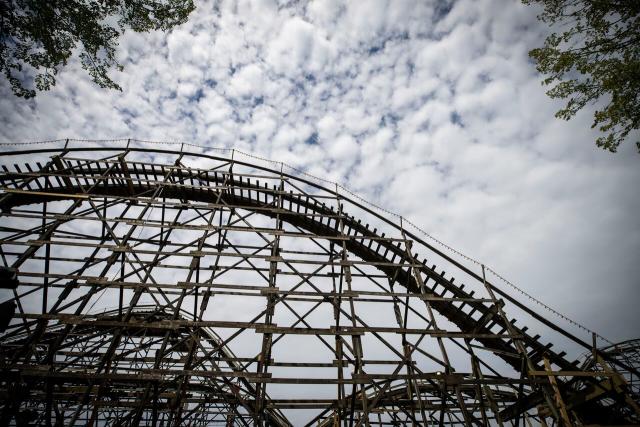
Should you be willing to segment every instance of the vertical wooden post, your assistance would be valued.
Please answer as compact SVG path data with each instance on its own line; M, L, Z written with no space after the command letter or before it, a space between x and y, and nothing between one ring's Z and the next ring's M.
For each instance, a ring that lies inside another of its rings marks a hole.
M545 369L548 374L548 378L554 392L554 397L555 403L560 413L561 421L566 427L570 427L572 426L566 407L562 398L560 390L556 379L551 368L550 363L547 357L543 357Z

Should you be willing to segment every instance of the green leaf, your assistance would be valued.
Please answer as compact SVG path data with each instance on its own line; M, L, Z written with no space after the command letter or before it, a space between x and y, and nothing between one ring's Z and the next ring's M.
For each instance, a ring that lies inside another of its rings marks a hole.
M545 76L542 80L543 85L555 85L545 93L552 98L566 99L567 103L555 116L568 121L587 105L599 102L608 102L603 109L595 112L593 126L604 134L596 139L596 145L614 153L632 131L640 129L640 1L545 0L523 0L524 5L542 5L543 11L537 18L553 27L565 29L562 33L552 33L545 40L543 46L530 50L529 55L536 63L536 69Z
M115 1L81 0L38 1L28 0L12 0L9 7L0 6L0 70L10 84L14 94L19 97L30 98L36 96L37 91L50 90L56 83L56 75L68 62L74 51L78 48L80 62L94 82L100 87L121 90L120 86L111 79L108 73L113 68L122 72L123 66L117 61L116 50L119 37L128 27L135 31L168 30L185 22L195 7L192 0L135 0Z

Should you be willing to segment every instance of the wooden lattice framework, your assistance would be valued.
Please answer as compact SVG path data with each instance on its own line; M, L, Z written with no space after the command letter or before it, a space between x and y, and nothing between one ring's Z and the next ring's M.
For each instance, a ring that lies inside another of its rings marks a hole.
M5 152L1 159L0 244L4 278L15 272L18 280L2 279L0 294L5 317L15 303L15 311L0 341L0 425L321 425L326 426L439 425L521 425L593 423L638 423L637 395L628 387L628 375L638 375L637 368L607 355L560 327L487 280L483 269L474 272L394 221L338 190L272 167L227 156L144 147L104 147L87 143L83 147ZM542 341L538 331L545 331L573 348L591 352L590 364L574 361ZM518 325L507 313L524 317L528 327ZM464 279L468 287L454 282L452 272Z

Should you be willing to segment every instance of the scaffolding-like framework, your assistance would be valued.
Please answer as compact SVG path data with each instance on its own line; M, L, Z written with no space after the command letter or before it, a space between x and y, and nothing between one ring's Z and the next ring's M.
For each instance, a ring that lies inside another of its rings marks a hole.
M148 146L105 146L89 143L74 147L39 148L2 153L0 177L0 252L2 267L0 299L6 329L0 337L0 425L144 425L373 426L396 425L525 425L628 424L639 423L637 345L635 359L616 357L616 351L602 351L555 324L491 282L481 269L476 272L406 229L404 224L379 214L341 191L274 167L209 152L188 152ZM591 354L582 364L542 341L542 334L576 354ZM454 283L454 273L468 285Z

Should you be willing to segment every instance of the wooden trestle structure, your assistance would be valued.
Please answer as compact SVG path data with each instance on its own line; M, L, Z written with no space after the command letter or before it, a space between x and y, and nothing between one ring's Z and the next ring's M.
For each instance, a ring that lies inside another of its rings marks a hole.
M630 424L639 422L638 395L629 384L630 376L638 378L637 366L630 366L572 335L488 280L483 269L471 270L388 217L380 215L344 192L274 167L204 152L184 152L162 147L107 147L85 142L84 146L4 152L0 160L0 253L3 271L0 298L8 325L0 337L0 425L89 426L267 425L374 426L405 425L537 425ZM554 337L572 349L591 354L588 364L573 360L543 341L539 333ZM521 317L528 327L516 325L513 315ZM462 277L467 286L455 283L452 274Z

